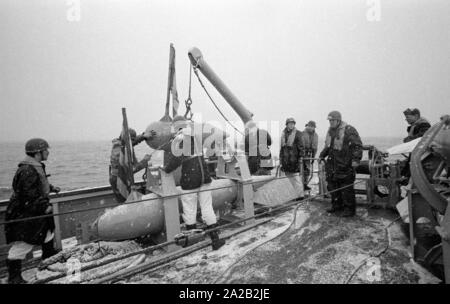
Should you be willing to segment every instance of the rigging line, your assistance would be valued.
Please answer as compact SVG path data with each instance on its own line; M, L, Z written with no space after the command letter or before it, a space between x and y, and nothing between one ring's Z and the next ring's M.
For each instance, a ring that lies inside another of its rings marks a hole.
M214 101L209 93L201 80L196 68L194 66L194 72L200 84L211 101L217 110L229 125L230 125L239 133L243 136L245 135L235 127L223 113Z

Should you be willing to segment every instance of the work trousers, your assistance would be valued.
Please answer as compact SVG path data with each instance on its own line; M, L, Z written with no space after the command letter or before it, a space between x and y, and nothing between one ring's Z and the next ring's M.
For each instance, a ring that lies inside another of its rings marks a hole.
M34 245L21 241L15 241L17 242L13 242L11 247L8 252L8 257L6 257L10 260L23 260L26 258L27 254L31 252L33 249ZM54 233L49 230L47 233L44 243L46 243L53 240L54 236Z
M201 191L203 192L184 194L181 197L183 210L182 217L186 225L191 225L196 224L197 214L197 209L198 201L200 204L202 218L207 225L214 225L217 221L213 208L212 203L212 191L202 191L210 189L210 184L205 184L199 188L191 190L188 192L197 191Z
M311 160L303 160L303 176L304 184L307 185L310 179L310 175L312 170L313 170L313 165L312 167L313 161Z
M354 183L355 179L355 174L348 176L344 178L327 178L327 188L331 193L332 205L336 207L344 207L344 209L348 209L352 211L356 211L356 200L355 195L354 186L350 186L338 191L333 191L335 190Z

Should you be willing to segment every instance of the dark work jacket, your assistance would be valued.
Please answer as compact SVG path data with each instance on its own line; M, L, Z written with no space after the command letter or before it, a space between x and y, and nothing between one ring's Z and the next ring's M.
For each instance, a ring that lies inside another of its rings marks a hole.
M416 122L411 125L407 127L408 136L402 141L405 143L411 141L417 138L422 137L427 130L431 127L430 123L425 119L423 118L419 118Z
M164 167L164 171L167 173L170 173L176 169L181 165L181 174L180 185L183 190L190 190L198 188L202 185L211 183L212 181L208 171L208 167L200 150L199 153L194 153L194 137L190 136L191 145L191 149L190 153L185 153L189 155L176 156L171 152L167 152L167 163ZM179 144L179 147L182 151L183 147L183 143L182 140Z
M285 172L291 173L295 173L300 171L300 158L304 156L304 147L302 139L302 135L301 131L297 130L295 136L292 146L284 145L286 146L281 146L280 150L280 154L279 159L280 157L281 170ZM282 136L285 136L286 143L288 138L289 133L287 133L287 129L285 129L282 134Z
M352 166L352 161L359 162L362 157L362 142L356 129L350 125L346 124L344 131L344 136L341 150L335 149L334 143L335 139L339 137L339 127L336 129L329 129L327 136L329 135L331 139L331 143L328 147L327 142L319 157L322 158L328 157L326 163L325 168L328 179L343 179L356 175ZM344 122L340 124L345 124Z
M262 161L267 160L271 160L271 156L270 147L272 143L270 135L266 130L260 129L258 128L254 133L246 131L245 138L245 151L247 158L250 174L255 174L262 166ZM249 138L254 135L257 138ZM269 166L267 169L271 169Z
M47 180L42 178L33 164L21 163L14 177L12 186L14 191L10 199L6 212L5 220L8 221L32 217L45 215L45 210L50 206L49 199L49 191L52 187ZM38 219L7 224L5 226L5 234L7 243L18 241L23 241L30 244L39 245L43 243L45 239L48 230L54 231L54 221L52 217ZM45 166L41 163L43 172L45 175Z

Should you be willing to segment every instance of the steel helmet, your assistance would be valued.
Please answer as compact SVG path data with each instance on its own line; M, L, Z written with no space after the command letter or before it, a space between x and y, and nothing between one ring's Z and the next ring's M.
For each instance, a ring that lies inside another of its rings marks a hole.
M314 120L313 122L312 120L308 122L305 126L305 127L309 127L307 126L311 127L316 128L316 124Z
M286 125L291 122L294 122L292 123L296 124L296 122L294 118L287 118L286 121Z
M327 119L330 120L334 119L338 120L342 120L342 116L340 112L338 111L331 111L328 115Z
M43 151L49 148L51 148L50 147L47 141L41 138L35 138L28 140L25 145L25 152L28 153L35 153Z

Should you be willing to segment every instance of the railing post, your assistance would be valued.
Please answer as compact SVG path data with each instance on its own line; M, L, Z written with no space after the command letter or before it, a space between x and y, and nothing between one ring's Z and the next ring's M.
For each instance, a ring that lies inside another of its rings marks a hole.
M322 162L319 159L318 163L318 167L319 187L319 194L322 195L325 193L326 193L325 178L324 174L324 170Z
M60 250L62 250L62 237L61 233L62 233L61 229L61 225L60 220L61 220L60 216L55 216L53 217L55 226L54 235L54 239L55 249ZM53 209L53 213L55 214L59 214L60 212L59 203L57 200L56 202L52 202Z

